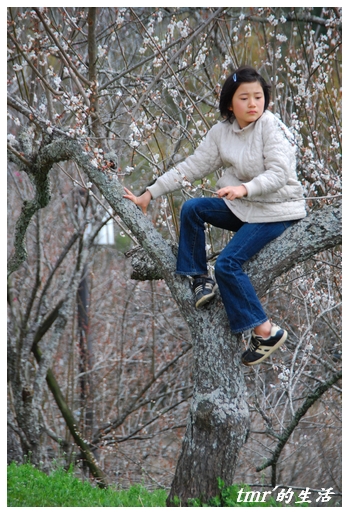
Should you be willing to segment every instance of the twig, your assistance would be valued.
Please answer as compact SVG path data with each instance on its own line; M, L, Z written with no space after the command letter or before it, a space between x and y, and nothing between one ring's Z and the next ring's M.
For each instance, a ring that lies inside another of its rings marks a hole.
M302 418L313 404L339 380L342 378L342 372L340 371L333 375L331 379L317 387L314 392L309 395L301 407L296 412L290 425L281 433L280 440L275 449L271 458L264 464L256 468L257 472L261 471L272 465L274 471L276 465L280 455L288 440ZM275 474L273 471L273 478ZM274 486L276 485L273 480Z

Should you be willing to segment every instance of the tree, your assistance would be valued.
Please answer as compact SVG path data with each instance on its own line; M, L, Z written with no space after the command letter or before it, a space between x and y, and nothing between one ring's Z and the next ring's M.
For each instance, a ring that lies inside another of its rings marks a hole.
M185 505L189 498L200 497L205 501L218 493L217 477L229 484L233 482L240 451L249 435L250 417L244 373L240 366L241 338L232 336L219 298L201 312L195 310L188 280L174 275L179 196L174 195L154 210L152 220L123 198L123 175L143 182L165 170L189 151L187 142L194 148L212 123L221 80L232 65L239 65L242 60L257 61L273 84L275 101L272 107L291 125L298 139L300 150L300 175L313 206L309 216L260 253L247 267L260 296L264 295L277 278L322 252L340 245L341 224L338 140L340 133L338 92L339 88L340 9L323 9L316 17L311 9L264 9L248 11L231 9L162 8L112 9L19 8L9 10L9 96L10 119L9 157L16 167L27 174L32 183L33 199L24 202L16 226L9 266L10 281L26 258L25 238L32 219L43 208L51 208L50 175L57 164L68 162L77 165L81 189L88 192L87 201L94 210L97 204L113 209L113 215L132 236L143 251L133 251L133 262L140 279L160 278L165 281L189 329L193 346L193 395L181 452L168 501L169 506L177 495ZM86 243L82 239L87 219L81 219L56 264L57 269L74 243L81 241L74 269L54 305L47 308L46 289L41 289L42 272L38 266L36 284L27 301L26 313L18 334L10 333L9 344L10 382L16 419L9 422L36 459L40 459L40 405L43 380L47 380L72 434L94 476L105 486L106 480L92 453L121 420L109 422L94 433L91 445L85 443L52 375L51 366L88 259L88 249L104 222L99 213ZM339 369L332 369L315 392L307 393L303 407L294 412L270 463L275 485L278 457L293 431L308 409L340 379ZM32 350L38 362L33 389L28 388L26 366ZM212 187L207 180L188 189L186 194L203 194ZM55 334L41 355L38 343L50 328ZM29 311L38 297L36 322L29 327ZM330 130L321 130L322 120L330 119ZM171 155L163 152L168 139L171 143ZM13 130L21 118L24 130ZM256 46L261 34L263 26L265 41ZM329 91L328 79L338 86ZM248 38L256 44L245 44ZM212 230L212 241L218 238Z

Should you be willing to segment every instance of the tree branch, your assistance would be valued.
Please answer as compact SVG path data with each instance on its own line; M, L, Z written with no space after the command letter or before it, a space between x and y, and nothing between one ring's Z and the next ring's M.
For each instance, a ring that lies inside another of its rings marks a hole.
M30 59L28 59L26 54L22 50L20 46L16 40L8 30L8 35L16 47L33 71L39 78L43 85L56 96L64 95L63 94L63 92L53 90L49 83L48 83L39 71L32 63Z
M96 39L96 23L97 7L90 7L88 11L88 45L89 67L89 79L91 84L90 107L90 113L92 121L92 128L93 132L98 139L103 139L104 135L102 129L102 125L100 121L99 112L98 84L97 75L97 68L96 64L98 59Z
M256 471L258 472L263 470L270 466L275 466L280 456L281 452L301 419L315 402L338 381L342 378L342 372L340 371L331 377L331 379L317 387L314 392L309 395L303 404L296 412L289 426L284 430L279 438L280 440L275 449L272 457L265 463L257 468ZM274 487L275 483L273 483Z
M20 162L21 160L21 164L23 164L27 167L31 166L30 165L30 161L29 161L19 152L8 143L7 144L7 148Z
M88 467L101 488L107 488L107 479L103 471L99 468L87 441L84 440L78 430L78 424L68 406L63 396L59 386L50 368L47 370L46 381L65 420L72 436L75 442L80 449ZM36 359L39 364L42 359L42 354L38 346L35 346L33 350Z
M342 202L340 201L335 204L325 206L319 211L314 212L297 223L265 247L243 267L251 278L259 295L263 295L277 277L288 271L297 264L307 260L317 253L341 244L342 235ZM133 271L132 278L138 280L158 280L163 278L161 271L149 257L141 246L134 248L126 253L126 257L131 257ZM172 250L176 255L176 248Z
M139 108L148 96L149 92L153 89L155 85L163 74L170 66L187 48L191 41L195 39L199 33L203 31L209 24L215 18L223 11L227 8L220 7L207 19L207 21L194 31L192 35L188 38L178 51L172 56L170 60L166 62L142 96L135 107L132 112L132 118L134 118ZM176 79L177 78L175 73L174 75Z
M57 47L64 63L70 71L71 76L77 87L79 91L85 100L87 105L89 105L89 101L83 88L80 81L88 87L91 86L89 82L84 76L80 74L70 58L66 54L62 46L49 27L41 13L39 8L33 8L36 14L42 23L47 33Z
M246 264L245 269L250 277L258 295L263 296L275 279L292 268L297 264L306 261L316 254L341 244L342 238L342 202L340 201L334 204L323 206L321 210L315 211L288 229L279 237L266 246L254 257Z

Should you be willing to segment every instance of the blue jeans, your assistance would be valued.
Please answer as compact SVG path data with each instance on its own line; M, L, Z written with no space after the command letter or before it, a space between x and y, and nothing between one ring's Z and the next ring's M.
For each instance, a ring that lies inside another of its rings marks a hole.
M205 244L205 223L234 232L234 236L220 254L215 264L215 276L233 333L241 333L257 326L268 320L249 278L242 268L243 264L262 249L265 245L283 233L295 221L289 221L265 223L249 223L240 221L226 205L223 199L203 197L186 201L182 206L181 215L181 225L176 274L192 276L207 274L207 268Z

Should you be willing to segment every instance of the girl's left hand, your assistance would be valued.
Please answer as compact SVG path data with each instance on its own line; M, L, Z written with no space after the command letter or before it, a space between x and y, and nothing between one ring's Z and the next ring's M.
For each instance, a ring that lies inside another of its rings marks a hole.
M223 197L229 200L233 200L237 198L240 198L244 196L247 196L247 191L246 186L243 185L239 186L227 186L218 190L216 193L217 194L219 198L224 198Z

